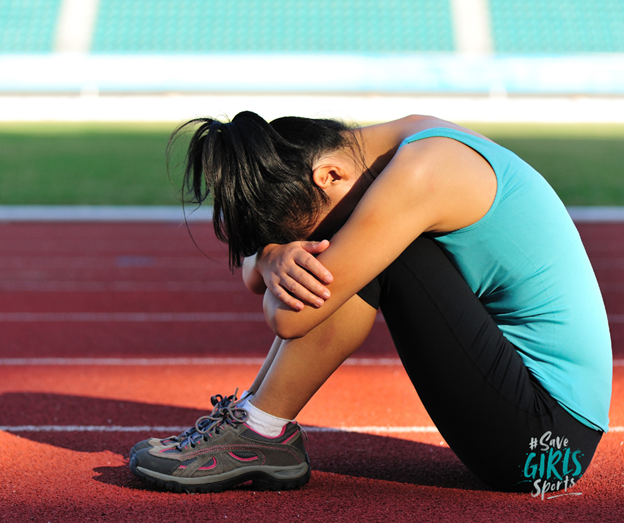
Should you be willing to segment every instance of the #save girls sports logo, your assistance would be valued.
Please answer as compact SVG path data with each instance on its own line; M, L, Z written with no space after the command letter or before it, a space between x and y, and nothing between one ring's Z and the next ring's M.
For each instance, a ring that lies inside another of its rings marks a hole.
M527 456L523 469L524 477L533 482L533 489L530 494L534 497L541 496L542 501L548 492L557 492L563 490L563 493L548 496L547 500L564 495L580 495L580 492L568 492L569 488L573 487L582 474L582 467L578 459L582 456L580 449L572 450L569 446L568 439L561 437L553 437L551 432L547 431L539 438L531 438L529 445L530 452Z

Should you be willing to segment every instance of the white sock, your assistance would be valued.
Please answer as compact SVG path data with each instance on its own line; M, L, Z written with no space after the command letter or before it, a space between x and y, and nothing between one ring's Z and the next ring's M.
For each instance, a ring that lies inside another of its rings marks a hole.
M254 406L250 401L247 401L244 408L249 414L249 418L246 423L250 427L257 432L267 437L275 437L280 434L287 423L294 421L281 418L274 416L263 411Z
M247 408L245 407L248 403L248 400L252 398L253 396L253 392L248 392L250 391L245 390L241 396L242 400L241 401L237 406L241 408Z

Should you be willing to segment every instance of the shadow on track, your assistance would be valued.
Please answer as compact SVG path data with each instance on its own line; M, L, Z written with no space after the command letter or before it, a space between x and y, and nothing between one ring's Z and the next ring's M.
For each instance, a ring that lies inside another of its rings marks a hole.
M340 433L310 433L307 447L314 472L324 472L338 475L424 486L452 489L471 490L489 490L486 486L473 476L448 448L390 437L356 433ZM103 483L142 490L154 490L133 477L126 466L102 466L93 470L98 474L93 479Z
M449 448L385 436L345 432L312 433L307 445L314 471L357 477L427 486L475 490L487 489L463 465ZM69 395L38 393L7 393L0 396L1 426L45 425L85 427L90 426L151 426L158 425L188 427L202 414L206 414L204 410ZM33 441L79 452L99 452L108 451L126 457L131 446L138 441L152 435L169 436L169 433L151 434L147 432L59 431L36 432L24 431L16 434ZM97 481L120 486L144 488L143 484L134 480L126 466L104 466L95 469Z
M206 409L196 409L118 400L49 393L5 393L0 396L0 426L22 426L26 425L71 427L110 426L134 427L141 426L152 426L187 427L211 408L209 397L206 398ZM81 452L99 452L106 450L126 456L131 446L138 441L149 436L149 432L116 432L72 430L68 431L33 431L17 432L20 436L31 440ZM172 434L162 433L163 438Z
M392 481L423 486L472 490L489 490L486 486L470 473L449 448L385 436L344 432L310 434L307 449L311 459L313 470L318 471L377 480Z

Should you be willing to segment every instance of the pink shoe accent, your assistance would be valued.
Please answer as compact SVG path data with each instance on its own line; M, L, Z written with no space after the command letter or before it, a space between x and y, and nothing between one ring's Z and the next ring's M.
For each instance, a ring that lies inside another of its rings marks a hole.
M289 437L289 438L282 442L282 444L286 444L301 432L299 430Z
M232 452L228 452L229 455L237 460L244 462L248 462L257 460L260 457L256 456L247 458L243 458L236 455Z
M198 470L210 470L216 467L217 463L215 458L214 457L212 458L213 462L211 465L202 467L199 467Z

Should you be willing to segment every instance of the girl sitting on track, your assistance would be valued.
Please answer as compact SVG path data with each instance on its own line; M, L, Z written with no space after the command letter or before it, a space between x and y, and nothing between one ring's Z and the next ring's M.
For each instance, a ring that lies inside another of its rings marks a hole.
M161 487L181 491L217 491L251 480L258 489L286 489L305 485L311 474L302 431L293 419L323 383L368 336L380 306L405 368L432 420L452 450L474 474L493 489L541 493L570 488L585 473L608 422L612 368L609 329L601 294L581 240L564 206L544 179L514 154L471 130L431 117L416 116L353 130L336 121L286 117L268 123L252 112L242 112L228 123L205 118L188 122L197 127L189 145L184 185L195 203L202 203L210 192L214 198L214 228L219 239L228 243L231 268L243 266L243 277L250 291L264 294L264 313L277 337L260 372L241 402L235 396L213 398L214 410L185 433L165 440L149 439L134 446L130 465L136 475Z

